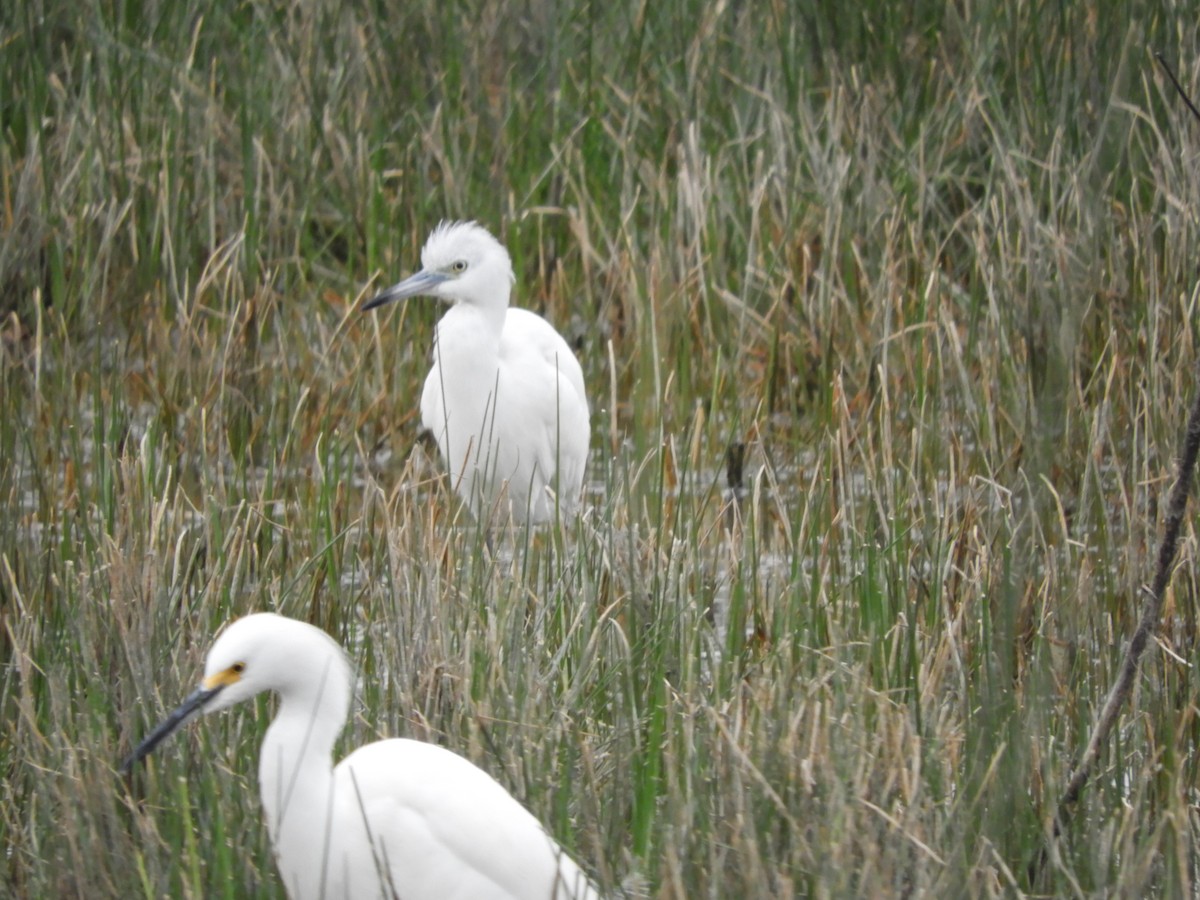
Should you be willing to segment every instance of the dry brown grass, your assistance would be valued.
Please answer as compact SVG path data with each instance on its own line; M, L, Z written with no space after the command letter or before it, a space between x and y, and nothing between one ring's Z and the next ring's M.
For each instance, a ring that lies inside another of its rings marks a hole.
M399 733L444 743L495 774L609 887L663 897L804 896L1186 895L1195 892L1195 532L1185 521L1179 570L1164 597L1164 627L1068 833L1033 880L1027 867L1048 835L1059 795L1113 677L1149 577L1184 412L1194 395L1198 178L1191 135L1144 47L1163 48L1194 93L1200 71L1186 12L1006 4L963 12L935 3L796 13L777 5L486 3L473 15L446 5L382 9L318 3L295 9L94 4L62 9L36 1L0 11L0 499L0 563L3 885L14 896L242 896L279 893L255 799L253 752L265 717L240 714L195 726L129 785L114 774L121 753L196 679L204 649L224 620L257 608L314 620L352 649L360 664L360 706L344 745ZM501 234L517 260L519 302L544 312L580 349L595 412L589 512L562 532L484 536L457 506L416 438L415 399L437 310L417 303L378 318L356 312L370 280L411 270L425 234L440 217L476 216ZM723 488L726 448L746 443L746 495L735 505Z

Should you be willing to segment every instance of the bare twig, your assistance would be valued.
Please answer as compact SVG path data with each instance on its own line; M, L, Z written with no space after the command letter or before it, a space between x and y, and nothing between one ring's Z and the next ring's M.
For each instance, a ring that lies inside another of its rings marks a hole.
M1167 74L1178 93L1195 117L1200 121L1200 110L1195 106L1161 53L1157 52L1154 54Z
M1159 622L1162 600L1172 572L1192 479L1200 446L1200 395L1196 396L1190 412L1178 476L1170 493L1166 522L1153 583L1146 598L1139 623L1127 648L1118 679L1111 689L1085 750L1066 787L1059 806L1060 821L1065 808L1075 803L1088 780L1101 748L1115 724L1121 707L1131 692L1142 655Z
M1164 531L1153 582L1147 594L1138 625L1127 647L1118 678L1111 688L1082 756L1070 776L1058 806L1054 823L1054 838L1058 837L1066 826L1071 809L1078 800L1092 773L1103 747L1116 724L1121 709L1131 694L1143 652L1158 628L1163 597L1172 574L1186 507L1200 446L1200 393L1191 406L1177 477L1170 493ZM1200 120L1200 113L1185 92L1161 54L1155 55L1192 113ZM1030 867L1031 880L1037 876L1045 862L1048 850L1044 846Z

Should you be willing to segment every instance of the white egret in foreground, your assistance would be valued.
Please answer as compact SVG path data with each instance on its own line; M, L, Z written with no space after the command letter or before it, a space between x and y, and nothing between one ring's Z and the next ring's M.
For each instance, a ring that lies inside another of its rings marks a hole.
M590 438L589 410L580 364L562 337L544 318L528 310L508 307L514 277L509 253L493 236L474 222L444 222L433 231L422 250L422 270L374 297L362 309L370 310L396 300L421 295L435 297L453 305L436 327L433 365L425 381L420 406L423 425L433 433L457 491L482 521L510 510L517 523L542 523L554 518L556 503L566 513L575 508L581 492Z
M405 739L382 740L359 748L333 767L330 752L349 712L352 671L339 645L318 627L272 614L255 614L230 623L210 650L201 686L139 745L123 766L126 771L195 714L222 709L266 691L278 693L280 704L260 751L259 772L262 803L278 867L289 897L347 900L362 898L524 898L538 900L599 897L597 890L530 813L488 774L454 753L431 744Z

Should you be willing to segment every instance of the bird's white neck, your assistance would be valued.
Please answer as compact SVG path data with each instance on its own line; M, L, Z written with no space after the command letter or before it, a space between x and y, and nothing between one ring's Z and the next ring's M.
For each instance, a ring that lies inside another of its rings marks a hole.
M438 364L451 369L478 369L493 371L499 354L501 336L507 313L507 307L498 309L482 307L458 302L439 321L436 329L434 350Z
M470 328L481 338L486 336L488 340L498 346L501 333L505 323L508 307L507 292L504 296L486 304L462 302L455 302L439 322L439 327L449 319L458 328Z
M345 662L330 655L322 672L314 673L313 679L280 692L280 708L266 734L260 754L259 774L262 805L281 873L291 898L320 896L326 880L332 834L330 824L333 794L332 749L348 712L349 682Z

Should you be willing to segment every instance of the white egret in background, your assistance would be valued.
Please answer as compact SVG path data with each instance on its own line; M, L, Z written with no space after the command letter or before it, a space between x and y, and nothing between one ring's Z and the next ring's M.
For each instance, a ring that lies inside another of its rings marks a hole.
M567 514L576 507L581 493L590 439L590 416L580 364L560 334L539 314L508 306L514 278L510 254L490 233L474 222L444 222L433 231L422 249L422 270L374 297L362 309L370 310L396 300L421 295L438 298L452 305L436 326L432 367L425 381L420 404L423 425L433 433L456 490L482 522L510 512L517 523L539 524L553 519L557 507Z
M350 708L352 671L339 645L324 632L306 623L268 613L247 616L228 625L210 650L201 686L139 745L123 766L127 771L195 714L223 709L268 690L277 693L280 703L260 750L259 773L262 805L281 877L290 898L430 900L496 898L555 900L599 898L596 888L546 832L540 823L494 779L464 758L435 745L407 739L383 740L361 747L332 767L331 752Z

